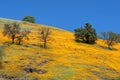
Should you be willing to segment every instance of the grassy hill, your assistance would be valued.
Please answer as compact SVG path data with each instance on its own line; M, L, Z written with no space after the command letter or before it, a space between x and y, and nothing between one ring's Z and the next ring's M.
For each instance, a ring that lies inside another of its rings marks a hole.
M35 24L23 22L21 22L21 25L22 29L27 28L28 28L32 31L29 35L30 40L26 40L21 44L23 45L9 44L11 40L7 37L4 37L2 34L3 27L5 23L9 23L15 21L8 19L0 18L0 46L4 47L3 50L4 54L5 54L2 61L3 65L3 69L0 69L0 73L1 75L14 76L21 77L25 77L30 78L27 80L32 80L33 78L37 78L40 80L110 80L115 79L115 78L120 76L120 44L114 46L115 50L108 50L102 46L106 46L103 41L104 40L99 40L96 42L98 43L93 45L81 43L76 43L74 40L74 34L71 32L60 29L54 27L42 25ZM43 43L39 41L38 36L38 29L41 27L50 27L52 31L49 42L47 43L49 48L45 49L41 48L40 45ZM46 71L46 73L40 74L35 72L29 73L25 73L24 69L29 67L30 68L34 68L44 70Z

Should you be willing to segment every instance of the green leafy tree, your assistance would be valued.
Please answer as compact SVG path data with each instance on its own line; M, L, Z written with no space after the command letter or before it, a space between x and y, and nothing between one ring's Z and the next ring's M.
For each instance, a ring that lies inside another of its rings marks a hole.
M30 23L35 23L35 18L32 16L23 16L25 17L21 20L23 21L32 22Z
M12 44L14 44L14 42L16 35L20 33L20 28L21 30L20 25L20 24L16 22L9 24L4 24L4 26L3 35L6 36L10 37L12 40Z
M107 43L108 48L114 47L112 46L114 45L119 42L120 42L120 36L119 38L120 35L117 34L111 31L107 32L101 32L101 34L105 42L106 45Z
M84 27L83 29L83 27L75 29L75 36L76 40L81 40L87 43L95 43L95 42L97 39L97 34L95 29L91 27L93 26L92 25L88 23L86 23Z

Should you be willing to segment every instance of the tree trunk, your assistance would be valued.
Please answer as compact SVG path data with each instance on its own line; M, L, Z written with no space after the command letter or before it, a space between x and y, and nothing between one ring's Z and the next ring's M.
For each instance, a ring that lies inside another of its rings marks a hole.
M18 45L21 45L21 41L18 41Z
M14 40L15 36L13 34L12 36L12 44L14 44Z
M44 41L44 46L42 47L46 48L46 38Z
M87 34L86 39L86 43L87 43L91 42L89 40L89 36Z
M89 43L89 40L85 41L88 43Z
M110 41L108 45L108 48L111 49L112 43L112 41Z

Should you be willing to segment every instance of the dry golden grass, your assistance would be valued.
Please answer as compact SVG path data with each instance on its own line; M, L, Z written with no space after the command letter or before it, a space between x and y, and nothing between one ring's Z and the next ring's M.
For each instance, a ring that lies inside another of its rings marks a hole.
M113 47L117 49L115 50L110 50L106 49L103 47L101 46L106 46L103 41L104 40L99 40L98 39L97 44L93 45L80 43L76 43L74 40L74 36L72 32L70 32L51 27L52 33L50 36L50 39L47 44L48 44L48 48L46 49L41 48L40 45L43 43L39 41L37 32L40 27L46 27L43 25L31 24L29 23L25 24L21 24L21 27L24 28L28 28L32 31L31 32L29 35L30 40L25 40L22 44L24 45L11 45L9 46L8 42L10 42L12 40L8 38L3 36L2 34L2 30L3 24L4 23L0 22L1 29L0 30L0 43L1 45L5 45L5 50L4 48L5 55L3 58L3 64L4 68L2 69L1 70L2 73L9 75L26 76L37 77L41 79L42 80L86 80L106 80L106 79L118 77L120 74L120 43ZM48 72L44 74L40 74L34 73L26 74L23 70L23 68L30 64L31 62L31 65L30 66L35 68L48 70ZM37 66L38 63L42 61L43 60L48 60L50 61L42 66ZM4 63L4 61L8 61L8 63ZM50 26L45 26L48 27ZM22 58L23 60L20 59Z

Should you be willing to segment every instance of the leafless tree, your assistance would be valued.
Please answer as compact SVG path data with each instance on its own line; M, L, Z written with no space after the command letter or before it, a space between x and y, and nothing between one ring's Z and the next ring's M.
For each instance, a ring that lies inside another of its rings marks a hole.
M18 45L21 45L21 42L24 40L22 39L27 39L28 40L29 39L28 35L30 32L30 30L22 30L24 31L20 31L20 33L16 36L18 43Z
M6 36L10 37L12 40L12 44L14 44L14 42L16 35L20 33L20 28L21 30L20 25L20 24L16 22L9 24L4 24L4 26L3 35Z
M119 39L118 34L117 34L113 32L109 31L110 32L101 32L102 35L105 42L106 45L107 43L108 47L109 48L114 47L112 46L119 42Z
M42 42L43 40L43 47L46 48L47 46L47 42L48 38L51 33L51 32L50 28L46 27L42 27L41 30L40 28L38 32L39 38Z

